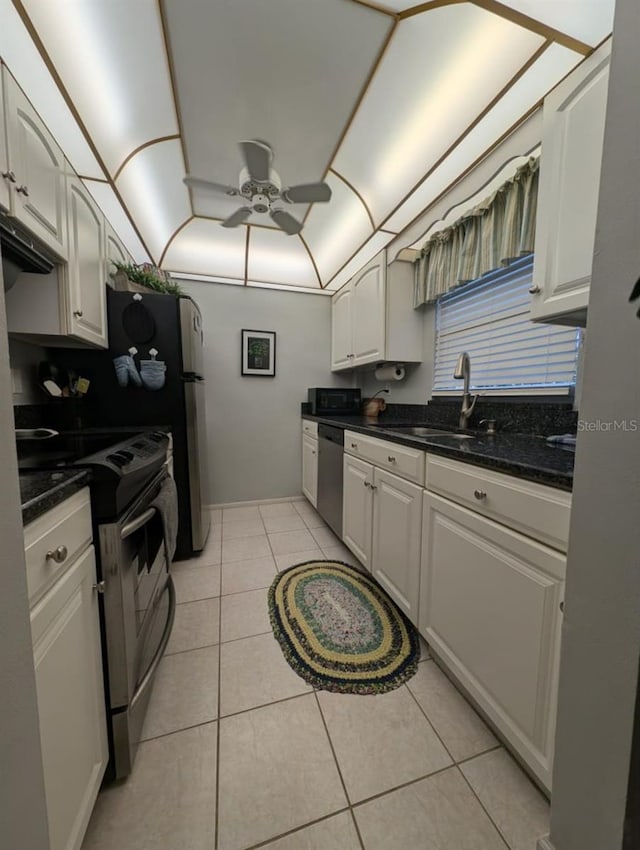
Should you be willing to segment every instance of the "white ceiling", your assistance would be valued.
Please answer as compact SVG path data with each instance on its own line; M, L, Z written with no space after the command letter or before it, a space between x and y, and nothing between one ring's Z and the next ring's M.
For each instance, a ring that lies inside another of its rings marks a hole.
M138 262L149 258L169 271L252 285L279 285L311 291L333 291L408 225L464 171L525 116L559 80L611 32L614 0L439 0L419 5L401 0L177 0L64 0L64 15L47 0L0 0L0 52ZM329 204L295 205L291 210L306 223L301 235L288 237L267 218L253 213L247 223L234 230L220 228L220 222L237 207L237 201L187 190L182 181L186 173L235 186L241 164L237 141L248 138L264 139L275 149L274 166L286 185L326 179L334 192Z

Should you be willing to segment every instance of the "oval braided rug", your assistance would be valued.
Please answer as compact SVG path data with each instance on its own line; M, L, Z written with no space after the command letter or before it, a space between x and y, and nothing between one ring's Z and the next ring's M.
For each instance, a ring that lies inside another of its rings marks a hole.
M376 582L366 574L344 563L333 561L309 561L289 568L276 576L268 592L269 613L273 631L289 664L306 682L320 689L344 693L369 694L382 693L397 688L415 673L420 657L419 637L415 628Z

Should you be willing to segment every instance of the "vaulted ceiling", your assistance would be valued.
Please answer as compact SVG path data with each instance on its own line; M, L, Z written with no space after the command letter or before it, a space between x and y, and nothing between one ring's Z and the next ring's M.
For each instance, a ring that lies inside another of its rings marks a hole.
M418 5L407 0L101 0L1 0L0 52L137 261L151 260L171 272L244 284L335 290L536 107L547 92L611 32L614 0L436 0ZM265 139L275 151L274 165L286 185L325 180L333 190L330 203L291 207L305 225L299 236L285 236L268 217L255 213L236 230L219 225L238 205L237 200L184 187L186 173L236 186L241 165L239 139Z

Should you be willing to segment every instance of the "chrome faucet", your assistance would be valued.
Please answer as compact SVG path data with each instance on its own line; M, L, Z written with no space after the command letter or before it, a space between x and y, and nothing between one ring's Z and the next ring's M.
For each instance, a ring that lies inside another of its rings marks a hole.
M470 371L470 358L468 352L463 352L459 355L453 377L456 379L464 379L463 390L462 405L459 420L459 428L466 428L468 425L468 421L474 409L478 396L471 396L469 393Z

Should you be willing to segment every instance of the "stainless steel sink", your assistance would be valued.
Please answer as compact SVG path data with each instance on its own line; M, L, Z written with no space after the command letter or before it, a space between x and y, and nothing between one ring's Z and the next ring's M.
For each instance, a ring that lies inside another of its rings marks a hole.
M389 425L383 426L385 430L400 432L415 436L426 437L433 439L450 439L456 441L463 441L473 439L471 435L457 433L440 429L432 428L425 426L416 426L400 425L396 426Z

